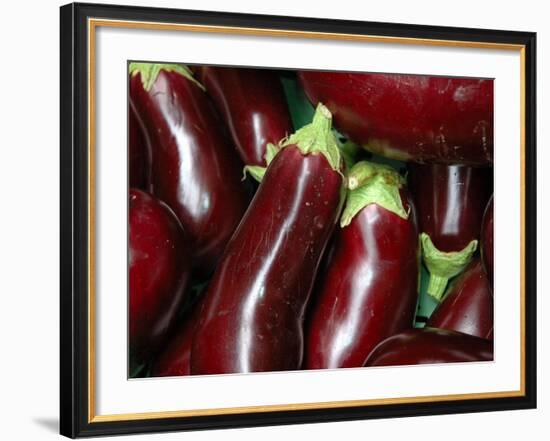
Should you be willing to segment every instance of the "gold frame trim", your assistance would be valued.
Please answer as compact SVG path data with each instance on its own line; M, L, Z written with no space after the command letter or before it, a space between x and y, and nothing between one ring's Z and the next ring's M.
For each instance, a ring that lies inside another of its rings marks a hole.
M462 400L519 397L525 395L525 189L525 108L526 104L525 83L525 45L467 41L411 38L385 36L281 30L243 27L197 25L99 19L89 18L88 23L88 128L88 161L89 165L88 194L88 343L88 422L92 423L122 421L235 414L353 407L396 404L405 404ZM393 44L408 44L426 46L456 47L519 51L520 55L520 200L521 215L520 250L521 255L520 272L520 390L479 393L355 400L221 408L103 415L96 415L95 410L95 280L95 108L95 35L97 27L107 27L211 33L296 38L323 39Z

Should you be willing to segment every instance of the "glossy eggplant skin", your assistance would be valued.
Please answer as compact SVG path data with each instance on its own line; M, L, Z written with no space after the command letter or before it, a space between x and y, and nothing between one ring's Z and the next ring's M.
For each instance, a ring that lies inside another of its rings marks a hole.
M403 206L409 214L408 220L376 204L367 205L356 215L347 227L336 227L334 251L318 295L315 299L307 332L304 368L315 369L363 366L368 355L379 342L390 336L412 327L418 294L419 256L418 232L413 203L405 188L400 191Z
M493 196L488 203L483 217L481 233L481 256L484 268L489 278L491 285L491 289L492 291L494 260L494 248L493 237L494 233L493 218Z
M128 129L129 143L128 151L129 155L129 184L130 188L134 188L149 192L151 190L150 186L151 178L151 158L152 152L149 140L142 122L136 112L135 107L131 101L130 102L128 111L129 113Z
M186 316L175 332L170 338L166 346L157 356L151 370L151 376L155 377L178 376L191 375L190 364L192 343L196 324L200 313L200 303L192 308Z
M434 162L450 164L491 165L493 158L493 80L485 80L414 75L307 71L300 71L298 76L306 94L313 103L322 102L333 112L335 127L356 143L377 154L400 160L420 162Z
M192 241L193 265L205 274L213 269L246 209L250 195L245 183L241 181L242 166L232 146L224 137L221 123L206 93L194 82L177 72L161 70L149 90L144 90L140 72L130 76L130 95L145 126L153 147L152 164L152 186L154 194L169 205L173 209Z
M131 359L138 364L146 361L161 347L168 332L174 321L178 308L184 299L187 284L191 270L190 253L186 243L185 234L176 216L168 206L151 195L136 189L131 189L129 196L129 342Z
M453 331L431 328L423 328L406 331L386 339L375 348L369 356L365 366L391 366L459 362L488 361L493 360L493 341Z
M492 168L477 168L460 165L426 164L409 164L409 184L418 212L420 231L428 234L434 244L440 251L447 252L459 251L463 249L473 240L479 240L481 223L484 210L493 190L492 175Z
M207 66L202 66L197 69L197 75L223 116L231 133L232 139L245 165L266 166L265 156L267 143L277 144L292 132L292 125L282 86L276 74L272 71L260 69L230 68Z
M191 367L192 374L211 374L290 370L300 368L303 356L303 317L321 257L340 212L343 192L343 179L320 153L303 155L297 147L290 145L279 152L269 166L249 208L230 242L209 286L193 343Z
M453 282L449 288L442 302L431 315L426 326L436 328L451 330L487 339L491 338L493 327L493 300L490 283L479 258L475 258L461 274Z

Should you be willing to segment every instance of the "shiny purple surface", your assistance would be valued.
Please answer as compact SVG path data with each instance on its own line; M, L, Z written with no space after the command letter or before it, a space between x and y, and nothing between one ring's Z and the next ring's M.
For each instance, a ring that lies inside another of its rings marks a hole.
M429 364L455 362L488 361L493 360L493 341L452 331L430 328L410 330L393 336L380 343L369 356L365 366L384 366Z
M145 191L150 191L151 175L151 157L152 153L151 146L142 122L136 112L135 107L131 101L128 108L129 115L129 125L128 129L129 141L129 145L128 149L129 153L129 184L130 188L136 188Z
M130 95L145 126L153 147L152 164L152 181L154 194L169 205L173 209L192 241L193 251L193 265L205 274L213 269L248 205L249 192L242 180L242 165L232 145L224 138L221 123L205 93L194 83L178 73L162 70L149 91L144 90L139 73L130 78Z
M158 350L172 325L178 309L183 300L190 273L190 254L185 239L185 234L178 220L170 208L150 194L131 188L129 196L129 248L128 252L129 264L129 336L130 356L137 364L146 361L154 352Z
M191 374L190 368L191 350L195 327L198 319L201 305L200 303L193 306L170 338L164 349L160 351L156 358L151 369L151 376L155 377L166 376L185 376Z
M493 297L490 283L479 258L475 258L461 274L456 278L448 289L443 300L431 315L426 326L436 328L452 330L483 338L491 338L493 329Z
M363 366L371 350L382 340L401 331L412 328L417 299L419 267L418 250L418 231L412 201L406 191L402 191L403 207L412 214L407 220L375 204L368 205L355 216L348 227L337 227L334 251L328 265L327 273L319 288L319 295L312 299L313 305L307 335L304 368L315 369Z
M366 146L374 153L400 160L478 165L492 164L493 152L493 80L486 80L415 75L306 71L302 71L297 73L307 95L314 105L322 101L333 113L335 127L359 145Z
M339 215L343 183L342 176L332 169L324 156L317 154L304 155L294 146L283 148L270 165L247 212L230 242L209 286L194 338L191 361L192 374L239 373L299 369L303 353L303 317L321 256Z
M201 66L196 69L197 75L206 88L208 94L212 97L230 130L233 141L244 163L248 165L256 165L265 166L266 143L272 143L276 145L293 131L289 113L280 81L274 72L262 69L230 68L207 66Z
M409 164L409 186L417 207L420 231L428 234L436 247L441 251L449 252L463 250L473 239L479 239L482 218L485 207L493 191L492 168L477 168L459 165L428 164L424 165L416 164Z

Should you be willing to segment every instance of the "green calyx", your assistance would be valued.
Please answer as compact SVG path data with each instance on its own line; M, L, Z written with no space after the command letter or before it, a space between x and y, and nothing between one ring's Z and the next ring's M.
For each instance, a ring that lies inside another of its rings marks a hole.
M395 170L389 166L365 161L361 161L354 165L350 171L347 178L348 194L346 204L340 222L340 226L344 227L350 224L352 220L358 212L368 205L372 204L376 204L395 214L404 219L408 219L408 212L404 209L399 190L406 180Z
M311 154L323 154L332 168L337 172L342 173L341 169L342 165L342 155L336 138L332 130L332 116L329 110L323 104L319 103L317 107L311 123L301 128L289 137L282 140L276 145L269 143L267 144L265 157L266 163L266 167L258 166L244 166L244 174L248 173L255 179L260 182L267 168L279 151L288 146L295 145L304 155Z
M253 177L257 182L261 182L269 164L271 163L273 159L280 150L280 148L275 145L269 142L266 146L266 153L263 158L266 160L266 166L248 165L244 167L243 172L243 181L245 178L247 173Z
M423 258L427 268L430 273L430 278L427 290L428 294L440 302L445 291L449 279L459 274L468 264L477 248L478 240L472 240L464 249L454 252L444 252L437 249L433 243L429 235L423 232L420 236L422 246Z
M168 72L175 72L183 76L197 85L203 90L205 90L203 85L195 79L191 71L187 66L180 64L165 64L132 62L129 66L129 72L131 76L140 74L144 90L149 91L155 82L162 69Z
M333 169L341 174L342 158L336 137L332 131L332 115L327 107L320 102L316 109L311 123L301 128L289 137L283 140L279 145L280 149L290 145L296 145L304 155L314 153L318 153L323 154Z

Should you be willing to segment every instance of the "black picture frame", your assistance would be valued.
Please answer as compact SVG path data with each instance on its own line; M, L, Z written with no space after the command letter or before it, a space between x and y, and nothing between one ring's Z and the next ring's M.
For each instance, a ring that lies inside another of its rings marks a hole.
M69 4L60 8L60 109L60 196L60 256L60 349L60 434L73 438L77 437L185 430L192 430L335 421L535 408L536 401L536 33L526 32L335 20L122 6L115 5ZM89 17L110 19L288 30L322 33L337 33L522 45L525 52L524 92L525 102L525 213L524 234L526 247L524 259L525 321L525 373L524 396L335 408L134 420L91 421L88 396L88 252L88 158L87 23Z

